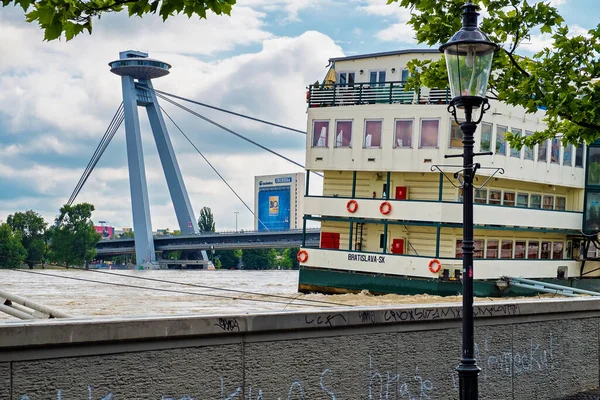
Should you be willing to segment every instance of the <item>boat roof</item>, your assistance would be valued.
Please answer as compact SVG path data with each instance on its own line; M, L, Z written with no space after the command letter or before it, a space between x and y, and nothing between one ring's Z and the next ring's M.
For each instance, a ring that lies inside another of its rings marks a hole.
M384 52L365 54L355 55L343 57L331 58L328 60L331 62L352 60L377 57L390 56L406 54L417 53L440 53L439 49L408 49L404 50L397 50Z

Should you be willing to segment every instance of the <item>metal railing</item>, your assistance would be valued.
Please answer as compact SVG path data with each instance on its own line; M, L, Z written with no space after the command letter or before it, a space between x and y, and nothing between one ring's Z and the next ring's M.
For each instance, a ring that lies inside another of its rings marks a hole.
M390 82L368 83L340 84L322 85L309 85L307 97L308 107L344 106L349 105L374 104L448 104L451 99L449 88L441 89L420 88L417 90L407 89L406 85L404 81L392 81Z

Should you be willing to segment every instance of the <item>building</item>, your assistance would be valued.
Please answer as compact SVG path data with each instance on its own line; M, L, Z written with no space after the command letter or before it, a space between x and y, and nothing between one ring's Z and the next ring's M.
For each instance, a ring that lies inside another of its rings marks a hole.
M260 231L273 231L295 229L302 229L303 198L305 183L304 173L291 173L289 174L255 176L255 205L254 210L256 218L254 228Z

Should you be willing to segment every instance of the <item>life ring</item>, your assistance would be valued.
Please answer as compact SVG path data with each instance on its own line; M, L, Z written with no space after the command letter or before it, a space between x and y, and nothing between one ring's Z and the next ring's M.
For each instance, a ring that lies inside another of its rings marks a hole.
M300 250L297 255L297 260L301 263L305 263L308 259L308 254L306 250Z
M429 262L429 270L433 273L438 273L440 270L442 266L441 262L437 259L434 259Z
M391 204L387 201L383 201L380 206L380 210L381 214L386 215L390 213L392 209Z
M355 213L356 212L358 208L358 204L356 200L349 200L347 203L347 208L348 212L353 213Z

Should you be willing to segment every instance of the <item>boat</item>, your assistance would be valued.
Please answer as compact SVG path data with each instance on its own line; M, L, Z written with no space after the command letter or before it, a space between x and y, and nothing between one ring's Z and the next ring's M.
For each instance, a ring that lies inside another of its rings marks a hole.
M462 191L459 186L462 159L443 157L462 153L462 132L447 110L451 95L447 88L408 88L409 61L441 58L437 50L418 49L332 58L326 80L309 86L307 95L306 188L304 200L304 228L321 224L320 248L301 247L299 255L299 292L344 293L366 291L373 293L454 295L462 293ZM534 295L535 290L509 285L509 277L518 277L596 291L600 290L597 231L600 227L600 173L590 173L590 179L597 179L598 193L593 193L594 182L586 180L586 164L591 161L595 169L600 159L600 143L565 147L557 137L530 148L514 149L506 140L507 132L528 136L545 128L543 108L531 115L521 108L490 99L490 107L475 132L475 152L491 151L494 155L477 157L482 168L477 171L474 196L474 295L479 296ZM308 190L312 173L323 175L323 193L315 194Z

